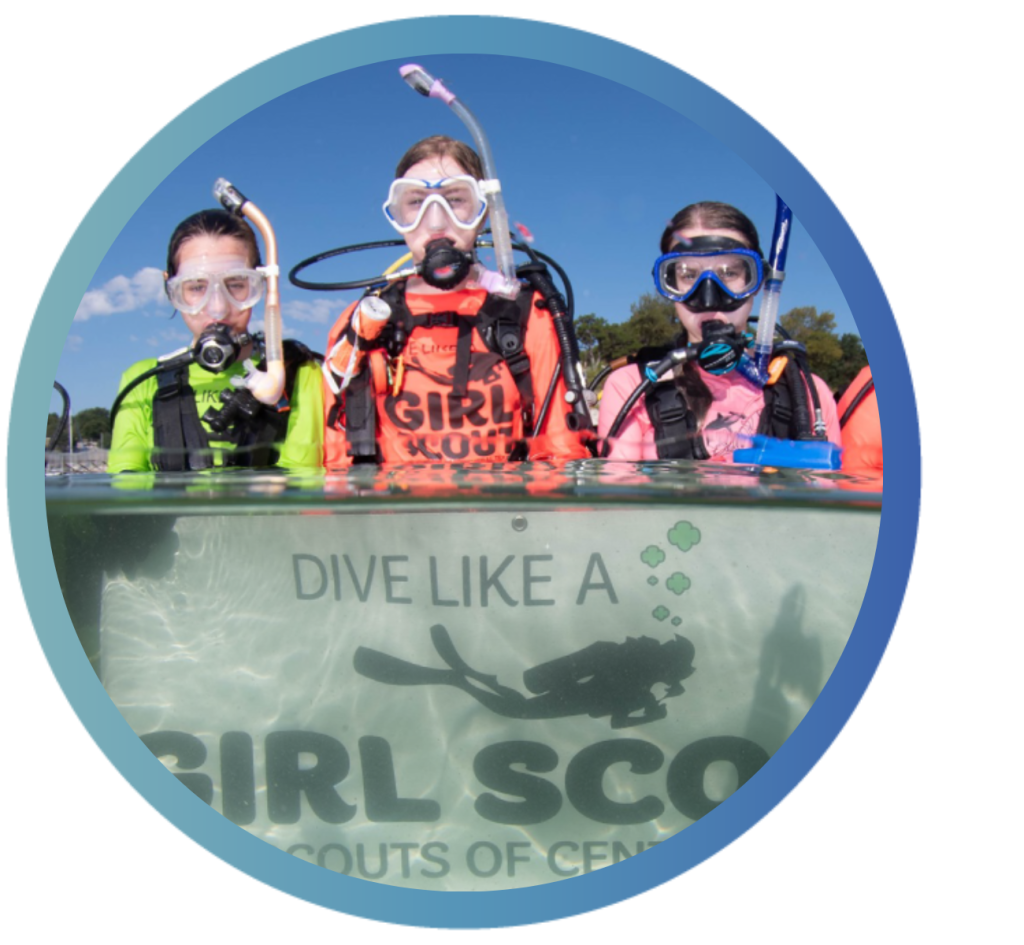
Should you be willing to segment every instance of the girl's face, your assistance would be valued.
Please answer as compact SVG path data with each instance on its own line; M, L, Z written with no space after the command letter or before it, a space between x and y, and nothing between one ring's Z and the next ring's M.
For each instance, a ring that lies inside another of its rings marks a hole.
M198 279L202 274L215 275L236 270L253 268L249 247L237 237L221 235L217 236L202 234L186 240L177 251L177 277L185 277L195 275ZM206 306L197 314L180 313L196 341L206 328L216 324L226 325L236 335L247 330L252 308L238 308L230 293L214 292Z
M689 343L699 342L703 335L702 325L709 321L717 321L729 323L742 332L746 331L747 323L753 308L755 294L745 300L740 307L730 312L692 312L683 302L674 302L678 319L687 333ZM718 236L730 238L738 241L744 245L748 245L746 238L741 232L730 229L715 229L698 226L677 229L673 235L673 244L684 240L702 236Z
M449 239L458 250L472 251L482 223L470 231L456 226L441 206L432 205L427 208L419 227L403 236L412 256L414 263L419 264L424 258L427 244L437 239ZM403 177L424 180L433 182L448 178L470 175L468 171L457 161L447 156L438 156L425 159L413 165L404 173Z

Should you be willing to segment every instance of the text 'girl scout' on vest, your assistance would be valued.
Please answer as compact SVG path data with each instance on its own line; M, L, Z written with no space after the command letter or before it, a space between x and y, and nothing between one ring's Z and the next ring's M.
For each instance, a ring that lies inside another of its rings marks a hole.
M557 337L548 314L536 306L536 297L524 291L513 302L475 288L436 294L408 294L405 281L392 285L380 295L393 311L389 324L368 346L362 369L340 394L327 394L326 464L330 468L362 462L500 462L512 459L582 458L589 455L578 435L567 428L559 411L552 411L541 436L532 439L535 410L559 369ZM329 352L349 328L354 305L344 313L330 334ZM561 380L554 396L565 393Z

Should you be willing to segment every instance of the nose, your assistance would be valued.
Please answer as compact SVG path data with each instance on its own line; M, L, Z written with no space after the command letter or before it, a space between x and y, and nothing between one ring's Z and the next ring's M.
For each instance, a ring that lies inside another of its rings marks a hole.
M439 201L434 201L426 208L425 221L429 230L433 232L446 231L448 224L447 214Z
M206 305L204 309L204 314L217 321L224 319L228 315L229 309L229 305L220 284L215 282L211 287L209 297Z

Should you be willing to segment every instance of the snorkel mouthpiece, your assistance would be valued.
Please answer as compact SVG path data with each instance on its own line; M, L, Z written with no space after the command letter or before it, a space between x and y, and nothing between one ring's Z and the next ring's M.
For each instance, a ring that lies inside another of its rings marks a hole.
M218 178L213 189L213 195L226 210L238 216L242 216L242 208L247 201L246 197L224 178Z
M422 67L417 64L411 63L400 67L400 74L404 81L414 90L428 98L430 94L430 88L433 81Z

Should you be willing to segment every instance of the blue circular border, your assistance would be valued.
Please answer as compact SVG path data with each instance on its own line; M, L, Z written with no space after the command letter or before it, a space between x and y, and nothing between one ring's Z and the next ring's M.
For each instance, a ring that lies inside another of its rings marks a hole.
M553 920L618 902L677 876L726 846L762 818L799 782L832 742L854 709L877 667L898 615L909 576L917 529L920 492L920 445L915 400L904 350L887 300L867 258L844 219L812 177L774 137L731 102L674 66L608 39L563 27L523 20L459 16L406 20L350 30L292 49L249 70L211 92L169 124L129 162L92 207L67 246L47 286L29 333L14 392L8 449L9 511L16 558L28 607L47 658L70 703L99 746L140 793L177 827L222 859L261 880L305 900L357 916L396 923L443 928L491 928ZM882 410L886 458L885 503L875 561L863 606L843 657L810 714L757 776L757 791L744 791L670 841L611 869L544 885L498 892L442 893L403 889L339 875L286 855L235 826L182 790L132 733L103 690L79 646L57 582L46 523L44 480L38 467L38 441L61 348L53 339L65 337L74 311L109 246L152 189L202 142L251 110L292 89L331 74L386 59L466 52L511 55L561 64L613 80L671 107L728 145L784 197L826 258L852 309L870 359Z

